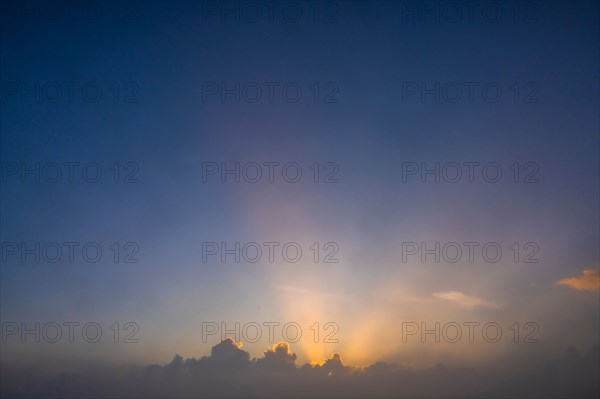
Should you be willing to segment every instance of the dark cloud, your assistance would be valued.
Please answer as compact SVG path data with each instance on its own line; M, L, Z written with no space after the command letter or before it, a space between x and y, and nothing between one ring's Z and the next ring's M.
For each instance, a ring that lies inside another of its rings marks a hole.
M267 370L281 371L288 370L294 370L296 367L295 363L297 356L291 352L288 343L283 342L277 344L271 349L264 352L264 357L256 360L257 366L261 367Z
M117 370L104 367L92 372L66 373L45 377L34 369L2 366L1 397L158 397L345 397L349 398L370 397L554 397L599 397L599 360L600 352L598 347L583 351L573 347L568 348L561 357L544 363L528 364L505 364L493 369L474 369L454 368L441 364L428 368L416 369L389 363L379 362L364 368L345 367L340 354L333 354L331 358L318 365L296 365L296 355L292 353L287 343L281 343L266 351L263 358L254 359L236 343L228 339L213 347L210 356L186 359L176 355L171 362L163 366L155 365Z

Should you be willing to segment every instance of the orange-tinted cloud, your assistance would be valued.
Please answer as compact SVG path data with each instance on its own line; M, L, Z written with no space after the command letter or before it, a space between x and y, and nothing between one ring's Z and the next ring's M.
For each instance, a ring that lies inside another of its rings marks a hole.
M585 269L580 277L573 277L567 278L560 280L555 283L557 285L565 285L571 288L578 290L596 290L600 289L600 276L596 270L590 269Z

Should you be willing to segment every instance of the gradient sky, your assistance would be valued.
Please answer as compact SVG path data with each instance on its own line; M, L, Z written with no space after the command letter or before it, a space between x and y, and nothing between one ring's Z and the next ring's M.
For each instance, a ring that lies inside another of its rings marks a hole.
M13 340L2 344L2 361L58 369L99 361L122 364L166 363L177 353L185 357L208 355L218 339L201 342L201 322L298 322L307 336L291 346L301 363L318 362L339 351L347 365L364 366L380 360L419 366L445 362L457 365L491 364L510 355L541 358L561 353L568 345L586 348L598 345L599 185L599 8L596 2L537 2L534 22L514 23L512 3L501 2L506 17L493 24L476 13L474 20L436 23L411 14L403 21L403 2L339 2L334 23L315 23L309 16L309 3L302 3L306 17L293 24L276 16L275 22L237 23L202 14L205 2L132 3L132 22L114 22L111 16L120 3L102 3L103 16L93 23L78 16L69 21L39 20L3 5L1 36L1 160L6 163L98 162L107 176L98 183L23 183L12 175L2 181L0 233L4 242L132 242L139 246L139 263L116 264L106 255L99 263L23 263L13 256L1 264L1 322L95 321L104 326L131 321L139 324L138 344L29 343ZM496 321L506 328L516 321L540 325L538 345L513 344L507 329L499 344L425 344L401 341L401 327L404 322ZM339 244L338 264L313 263L307 252L299 263L202 262L202 242L296 241L305 249L314 242ZM301 182L245 183L201 181L204 162L270 162L299 162L304 170ZM402 262L402 242L498 242L506 250L500 262L421 263L416 256ZM417 176L402 182L403 162L499 162L505 174L499 183L487 183L477 174L474 183L421 183ZM221 102L216 96L203 101L203 82L267 82L298 82L303 89L302 101ZM416 95L403 102L403 83L497 82L504 92L495 104L481 99L422 103ZM58 103L23 101L8 90L9 81L33 86L54 81L100 84L104 97L96 103L62 98ZM339 167L338 184L312 183L309 165L334 161ZM139 164L138 184L114 184L109 177L114 162ZM312 343L308 327L315 322L338 324L337 344ZM538 244L538 263L514 263L507 249L513 242ZM337 103L314 103L309 85L334 81L338 88ZM513 183L509 165L536 162L538 183ZM539 89L534 103L515 102L510 85L531 82ZM130 82L137 86L136 103L114 102L110 88ZM271 344L263 340L243 346L253 356L259 356ZM592 289L578 289L580 280L557 284L561 279L581 278L587 268Z

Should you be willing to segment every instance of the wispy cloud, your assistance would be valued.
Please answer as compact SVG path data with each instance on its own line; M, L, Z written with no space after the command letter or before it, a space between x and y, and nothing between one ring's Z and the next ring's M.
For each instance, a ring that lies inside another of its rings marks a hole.
M574 289L582 291L585 290L600 290L600 275L596 270L592 269L587 269L583 271L581 276L577 277L573 277L567 278L560 280L555 283L557 285L564 285Z
M450 302L464 308L471 309L478 307L493 308L500 307L496 304L483 299L471 296L466 295L459 291L449 291L447 292L440 292L432 294L434 297L441 300Z
M314 297L320 297L325 299L329 299L343 301L351 301L355 299L350 296L336 293L328 292L319 292L314 290L310 290L305 288L285 285L272 284L271 287L277 290L288 294L299 295L304 295Z

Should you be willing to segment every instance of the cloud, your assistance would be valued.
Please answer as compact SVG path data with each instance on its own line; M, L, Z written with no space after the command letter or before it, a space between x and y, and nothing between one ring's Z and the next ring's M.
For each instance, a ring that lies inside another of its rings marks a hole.
M249 353L242 350L242 344L234 342L232 339L226 339L213 347L211 351L211 356L208 358L204 358L206 361L211 362L213 366L227 367L233 369L239 369L248 366L250 361L250 357Z
M470 296L466 295L461 292L457 291L450 291L448 292L441 292L432 294L434 297L442 300L451 302L457 305L468 309L472 309L476 307L497 308L498 305L480 298Z
M214 346L209 356L186 359L176 355L171 362L163 366L156 365L119 369L105 366L69 374L61 373L49 378L31 368L19 368L2 364L0 391L0 397L34 397L38 398L61 397L104 397L108 398L141 397L165 398L169 397L188 398L217 397L301 397L305 398L342 397L348 398L375 397L546 397L596 398L600 392L597 377L600 370L598 345L585 351L570 346L560 357L544 361L512 359L503 363L494 362L493 368L479 368L474 369L456 368L441 364L419 369L381 362L362 368L349 367L343 364L341 355L335 354L321 364L296 366L296 357L287 343L280 343L267 350L261 359L251 359L241 346L229 339Z
M585 269L580 277L573 277L567 278L560 280L555 283L557 285L564 285L579 291L588 290L600 290L600 276L596 270L590 269Z
M290 294L295 296L299 295L303 295L322 298L326 300L351 301L355 300L351 296L345 295L329 292L319 292L311 290L305 288L297 287L286 285L282 285L272 284L271 287L279 291Z
M281 342L276 344L270 349L264 352L264 358L257 360L257 365L272 370L283 370L295 368L295 362L297 358L296 354L291 353L288 342Z

